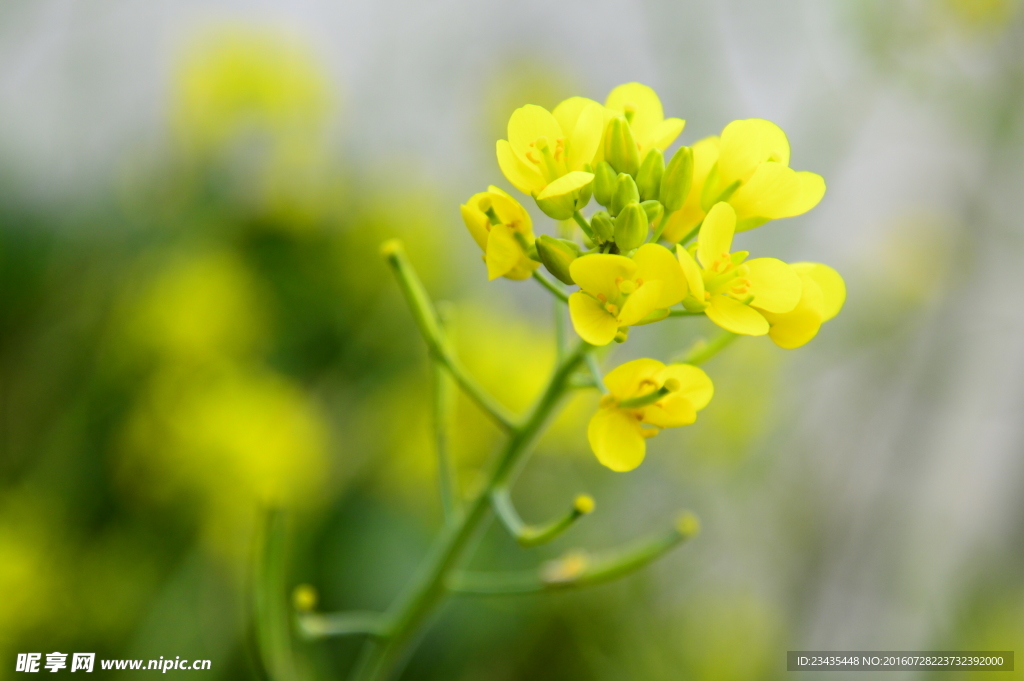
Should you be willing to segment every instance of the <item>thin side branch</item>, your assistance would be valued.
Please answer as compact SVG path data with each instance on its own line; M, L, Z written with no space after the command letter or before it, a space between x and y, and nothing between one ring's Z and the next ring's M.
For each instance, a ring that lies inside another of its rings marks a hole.
M441 502L445 518L448 522L457 514L460 503L460 496L457 477L450 450L449 434L451 432L455 406L455 386L450 374L442 362L435 359L432 363L433 367L434 411L434 429ZM439 304L438 309L442 330L449 344L453 341L452 310L450 304Z
M329 614L311 613L300 613L297 617L298 630L307 638L322 638L335 636L358 635L364 635L381 638L388 636L388 621L382 613L363 611L349 611Z
M381 251L394 272L420 331L432 356L444 365L461 388L472 399L504 430L511 431L515 428L516 418L510 411L494 399L466 370L459 360L442 332L436 312L419 278L407 257L400 240L392 239L383 244Z
M447 583L449 590L456 594L487 596L531 594L563 589L580 588L607 582L632 574L660 558L677 545L699 533L699 523L693 514L684 513L670 530L617 550L593 556L581 551L571 552L556 560L547 562L535 570L507 572L486 572L464 571L452 574Z
M518 514L511 499L508 487L500 485L491 492L491 504L497 516L520 545L527 547L536 546L550 541L561 535L580 518L592 512L594 508L594 501L589 495L577 496L570 511L544 525L530 525L525 523Z
M683 354L679 360L683 363L695 365L699 365L711 359L738 338L738 334L727 331L723 331L710 341L706 341L702 339L694 343L687 352Z
M538 270L534 270L532 277L540 283L551 293L563 302L568 303L568 294L547 277Z

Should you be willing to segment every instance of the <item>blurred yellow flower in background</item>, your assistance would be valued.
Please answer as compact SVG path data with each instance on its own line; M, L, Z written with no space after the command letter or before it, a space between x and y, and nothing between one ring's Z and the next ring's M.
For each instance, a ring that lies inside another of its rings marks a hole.
M609 391L602 399L598 410L591 419L588 428L588 439L594 453L600 462L612 470L622 472L634 469L643 461L646 451L646 439L656 435L664 428L678 427L691 424L696 420L697 412L709 403L713 394L713 383L702 370L692 365L680 364L666 365L654 359L638 359L621 365L607 374L604 381ZM642 428L646 424L653 428Z
M327 78L318 61L303 42L274 30L232 24L213 28L200 35L189 47L178 68L175 80L173 125L181 141L188 147L198 151L214 150L244 134L266 135L272 140L307 136L310 130L318 130L331 110L332 100Z

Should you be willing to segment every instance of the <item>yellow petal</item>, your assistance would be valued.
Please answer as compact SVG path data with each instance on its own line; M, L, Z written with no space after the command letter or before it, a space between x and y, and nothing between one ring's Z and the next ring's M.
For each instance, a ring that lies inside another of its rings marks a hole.
M560 125L553 115L544 108L536 105L529 104L515 110L510 118L508 125L508 140L517 157L525 163L530 163L527 153L536 148L531 145L539 138L544 136L553 148L557 139L564 136Z
M616 282L616 278L632 279L636 271L636 264L629 258L621 255L607 254L594 254L577 258L570 265L570 276L583 290L596 297L602 295L609 301L617 300L620 294Z
M692 404L684 397L673 394L654 404L642 408L642 419L645 423L662 428L678 427L692 424L696 421L697 413Z
M641 358L624 363L611 371L604 377L605 385L613 396L620 401L647 394L661 387L662 383L657 380L666 367L662 362L648 358Z
M751 283L749 293L755 297L749 304L762 310L779 313L787 312L793 309L800 300L802 292L801 280L795 269L783 261L772 258L759 258L743 263L750 269L747 278Z
M771 325L769 336L779 347L790 349L802 346L814 337L818 331L822 322L823 300L822 292L815 280L805 273L800 274L803 285L803 294L799 303L792 311L782 314L765 313L765 317Z
M677 244L676 249L677 258L683 271L691 295L697 300L703 302L705 290L703 280L699 267L691 254L682 246Z
M552 110L552 114L556 119L565 135L571 135L575 128L580 115L588 105L593 104L600 107L600 104L588 98L578 96L574 96L562 101Z
M769 331L769 325L764 316L752 308L742 303L724 295L713 295L705 312L706 316L723 329L739 334L755 336L766 335Z
M639 421L631 413L612 407L605 407L599 409L591 419L588 428L588 439L594 453L602 464L614 471L623 472L636 468L644 459L646 447L645 439L642 435Z
M711 170L717 162L719 151L719 139L716 135L701 140L692 145L694 168L691 189L682 208L671 214L665 228L663 235L666 241L677 242L684 237L703 220L706 213L702 208L700 199L703 192L704 185Z
M687 280L678 260L669 250L657 244L649 243L640 247L633 256L633 261L637 264L636 276L646 282L656 280L662 283L661 297L655 303L655 308L667 308L679 302L687 295Z
M650 134L650 138L645 140L645 143L641 143L641 158L645 155L647 150L652 147L657 148L663 151L669 147L683 130L685 126L685 120L677 118L669 118L656 125Z
M735 230L736 214L733 208L725 202L719 202L712 207L705 218L698 235L698 241L697 258L703 268L708 269L718 260L731 252L731 245Z
M496 148L498 162L501 170L510 183L523 193L532 196L545 187L545 180L535 166L526 164L515 155L508 141L504 140L498 140Z
M822 322L828 321L837 315L845 302L846 294L845 282L836 270L823 264L806 262L793 264L793 268L798 272L809 275L819 286L823 295L823 317Z
M605 103L606 107L614 111L624 113L626 105L633 105L635 109L630 126L635 140L649 140L653 132L664 119L664 113L660 99L652 88L639 83L634 82L621 85L612 90Z
M817 174L804 171L797 172L780 163L766 162L759 165L748 181L736 190L728 202L733 205L741 219L760 217L770 219L778 219L803 214L818 204L825 193L825 184L823 178Z
M594 176L592 173L581 171L573 171L555 180L549 184L541 191L536 196L536 200L540 200L564 196L582 188L594 180Z
M568 306L572 323L577 334L586 342L596 346L606 345L613 340L617 332L619 324L615 317L608 313L600 302L584 292L575 292L569 296Z
M476 194L467 203L460 206L460 212L470 234L484 252L486 252L487 248L489 217L477 208L477 200L482 194Z
M531 239L533 238L532 221L529 214L522 205L507 193L495 186L489 186L487 194L496 213L501 222L508 225Z
M523 255L512 269L503 276L512 280L524 280L530 278L535 270L540 266L540 263L534 261Z
M734 121L727 125L722 133L719 158L719 173L722 186L727 186L736 180L745 181L751 176L762 162L772 160L788 166L790 155L789 143L783 131L775 124L763 119L748 119Z
M514 237L512 230L506 224L492 225L488 238L485 258L487 266L489 280L493 280L506 274L516 266L523 254L522 249Z
M619 313L618 320L620 326L628 326L636 324L646 317L658 307L657 303L661 297L663 289L662 281L646 281L628 296Z
M594 163L594 159L601 144L604 130L605 112L604 108L595 102L590 102L581 112L571 133L567 131L569 143L568 152L568 166L570 170L583 170L585 165Z
M698 411L707 406L713 396L714 390L712 381L705 372L696 366L685 364L673 364L666 367L659 377L662 383L670 378L674 378L680 383L680 389L672 394L684 397L692 404L694 409Z

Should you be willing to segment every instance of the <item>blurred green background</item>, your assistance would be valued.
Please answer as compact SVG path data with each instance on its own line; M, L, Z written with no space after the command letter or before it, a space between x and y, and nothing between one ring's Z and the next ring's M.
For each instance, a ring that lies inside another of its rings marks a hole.
M264 678L250 596L255 539L266 508L289 509L288 583L313 583L325 609L384 608L409 577L441 523L430 431L427 354L377 250L381 240L400 236L434 297L455 302L454 329L467 365L511 408L527 406L554 360L551 302L533 282L485 282L484 266L459 217L458 204L490 183L508 188L492 155L511 110L527 102L550 106L575 93L601 100L618 83L639 79L659 91L668 114L689 120L680 142L690 144L740 117L769 117L790 134L795 166L824 174L830 190L816 211L742 235L743 248L784 258L824 261L845 275L850 293L845 311L802 351L781 351L765 339L743 339L707 365L717 394L696 425L657 437L642 468L625 476L602 468L586 448L585 425L597 396L581 393L547 435L516 486L516 500L528 521L549 517L581 490L595 495L598 510L552 546L525 551L492 526L473 560L480 567L524 567L577 546L607 547L663 525L680 508L692 508L703 520L702 536L637 576L586 591L511 599L454 599L421 643L403 679L747 680L783 678L786 649L881 650L1024 649L1024 229L1024 14L1015 0L929 0L610 2L168 2L12 0L0 8L0 679L13 678L17 652L96 652L98 658L209 658L208 679ZM710 323L682 318L639 329L605 361L608 367L642 354L668 359L711 332ZM499 433L467 402L460 403L455 451L466 488ZM298 663L310 679L342 678L359 640L297 643ZM966 673L902 672L886 679L976 678Z

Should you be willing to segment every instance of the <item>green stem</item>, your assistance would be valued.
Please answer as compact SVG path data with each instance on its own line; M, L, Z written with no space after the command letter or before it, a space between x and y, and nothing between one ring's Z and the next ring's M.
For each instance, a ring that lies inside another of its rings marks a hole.
M568 303L568 294L538 270L534 270L532 277L543 285L546 289L563 302Z
M297 618L298 626L301 633L309 638L322 638L332 636L340 636L361 634L378 637L385 637L388 632L388 624L385 616L381 613L365 611L350 611L330 614L310 613L300 613Z
M658 243L667 224L669 217L674 211L670 211L666 210L659 221L657 228L656 228L650 241L652 243Z
M593 347L581 342L557 367L544 391L520 426L512 428L505 446L493 465L486 485L470 500L461 516L444 527L416 577L388 611L389 635L386 639L368 644L360 661L354 678L360 681L379 681L390 678L403 663L414 641L447 593L445 582L462 557L464 551L488 516L491 491L506 482L537 437L568 389L569 379Z
M703 220L696 225L681 239L676 244L684 247L698 234L703 222Z
M272 681L288 681L298 678L291 640L288 594L286 588L286 548L287 519L283 510L270 508L266 513L257 543L257 560L254 571L254 611L261 660L267 677Z
M465 571L454 573L448 581L448 588L455 593L470 595L517 595L564 589L585 587L610 581L635 572L656 560L680 543L695 536L699 531L699 522L691 513L683 513L673 528L620 549L594 556L579 552L571 552L559 559L549 562L534 570L510 572L477 572Z
M395 274L416 322L432 356L444 365L461 388L504 430L512 431L516 417L486 392L466 370L443 335L436 313L417 274L410 264L400 240L392 239L384 243L381 250Z
M594 503L592 498L586 495L579 495L568 512L544 525L529 525L522 520L515 508L507 486L499 486L491 492L492 507L498 517L520 545L530 547L549 542L561 535L580 518L592 512Z
M595 239L591 225L578 210L573 213L573 218L587 237L592 241Z
M723 331L710 341L706 341L702 339L695 342L679 361L686 364L699 365L707 361L716 355L739 337L739 335L728 331Z
M702 316L706 313L703 312L693 312L685 310L676 309L672 309L669 313L668 317L679 317Z
M553 303L554 329L555 334L556 356L556 361L562 361L566 350L567 328L566 311L557 298Z
M592 352L587 355L587 362L588 368L592 376L594 384L602 394L608 394L609 390L604 383L601 370L597 358Z
M434 418L435 442L438 466L438 472L441 502L446 522L451 521L457 511L459 503L458 481L454 464L451 456L449 439L455 407L455 388L452 378L443 363L435 359L433 363ZM441 328L449 344L453 342L452 318L453 314L450 304L444 305L439 304L438 309Z

